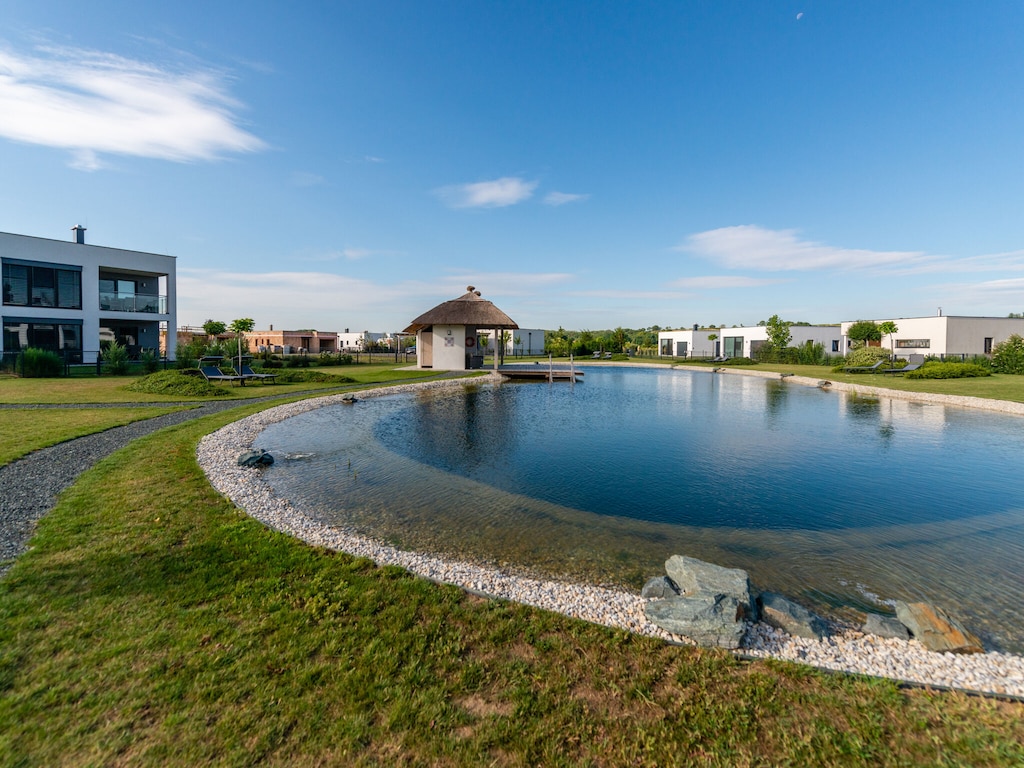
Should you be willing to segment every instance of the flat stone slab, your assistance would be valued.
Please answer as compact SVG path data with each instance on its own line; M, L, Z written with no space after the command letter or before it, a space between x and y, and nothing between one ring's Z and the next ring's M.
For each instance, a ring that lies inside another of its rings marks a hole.
M761 620L772 626L785 631L795 637L819 640L831 634L825 621L812 613L802 606L776 593L765 592L760 595L758 602L760 609Z
M742 569L728 568L681 555L674 555L666 561L665 567L667 576L675 584L682 595L690 597L707 596L728 596L736 598L742 608L744 618L755 620L757 615L756 606L752 598L748 574Z
M738 648L745 629L739 601L735 597L723 596L706 596L694 597L676 596L650 602L645 607L645 614L650 621L669 632L687 637L702 646L732 649Z
M965 629L940 608L924 603L905 603L897 600L896 607L897 617L924 646L930 650L940 652L967 653L983 653L984 649L979 639Z

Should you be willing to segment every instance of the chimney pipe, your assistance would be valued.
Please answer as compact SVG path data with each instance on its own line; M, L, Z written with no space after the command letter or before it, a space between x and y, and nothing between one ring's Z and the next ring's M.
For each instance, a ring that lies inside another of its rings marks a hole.
M79 225L77 225L71 229L75 234L75 242L78 244L85 244L85 234L86 228Z
M940 307L938 307L937 314L937 316L941 317L942 315L942 308Z

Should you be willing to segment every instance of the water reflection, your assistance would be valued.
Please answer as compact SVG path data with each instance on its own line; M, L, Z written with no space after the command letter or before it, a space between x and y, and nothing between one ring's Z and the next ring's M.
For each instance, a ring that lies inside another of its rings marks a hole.
M522 570L636 587L672 554L681 553L748 570L756 584L807 598L823 606L879 609L890 599L928 598L961 615L994 646L1024 650L1015 602L1024 584L1024 487L1012 459L1024 444L1018 419L954 408L861 397L745 377L671 371L589 370L584 384L507 384L362 401L357 407L321 409L270 427L257 443L277 454L315 454L301 462L279 461L265 475L278 490L318 519L350 527L410 549L422 549Z

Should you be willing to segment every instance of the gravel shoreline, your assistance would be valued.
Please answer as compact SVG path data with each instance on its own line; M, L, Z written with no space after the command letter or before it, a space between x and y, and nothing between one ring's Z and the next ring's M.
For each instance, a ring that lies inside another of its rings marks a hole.
M457 586L475 593L527 604L591 622L687 645L688 639L670 634L649 622L644 614L645 599L636 594L603 587L513 576L496 569L400 550L343 529L313 521L288 501L275 495L263 481L258 470L237 467L237 456L249 448L268 425L309 410L340 402L342 395L332 395L279 406L237 421L201 439L196 458L214 487L257 521L313 545L366 557L381 565L397 565L428 579ZM835 671L857 673L919 684L1024 698L1024 657L996 652L968 655L929 652L915 640L905 641L866 635L849 626L833 625L834 634L822 641L795 638L761 623L749 624L738 654L746 657L783 659ZM362 399L424 388L464 386L465 381L449 380L359 392ZM979 398L947 398L935 394L912 398L978 407ZM877 388L833 385L837 390L848 389L893 397L893 391ZM1024 404L1006 403L1011 408L995 407L989 409L1024 414ZM815 386L818 380L789 377L793 383ZM474 382L493 380L492 376Z

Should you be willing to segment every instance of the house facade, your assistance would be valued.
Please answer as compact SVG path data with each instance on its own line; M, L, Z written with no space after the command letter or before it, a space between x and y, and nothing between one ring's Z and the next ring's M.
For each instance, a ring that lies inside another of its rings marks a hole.
M768 340L768 330L766 326L699 328L659 332L659 356L708 358L722 356L731 358L738 357L752 358ZM791 336L789 346L801 346L809 342L822 345L827 354L844 354L842 329L840 325L791 325L789 329Z
M176 259L172 256L85 244L85 228L77 226L71 242L0 232L0 268L2 272L2 336L0 340L0 355L10 355L32 346L60 353L69 363L95 363L103 342L117 341L125 346L132 358L147 350L161 353L161 335L176 327ZM167 357L174 360L174 349L165 349Z
M872 321L878 324L888 321L895 322L898 331L891 335L883 335L879 345L886 349L892 349L897 357L907 358L910 354L961 359L977 355L991 355L994 347L1015 333L1024 337L1024 318L949 316L938 314L934 316L911 318L888 318ZM851 348L852 342L846 334L853 321L848 321L841 324L844 354Z

